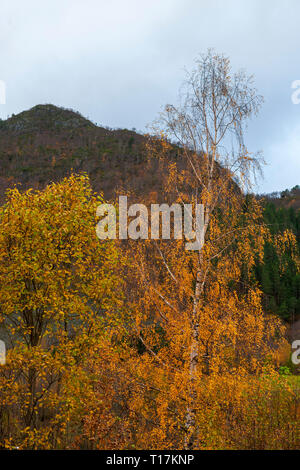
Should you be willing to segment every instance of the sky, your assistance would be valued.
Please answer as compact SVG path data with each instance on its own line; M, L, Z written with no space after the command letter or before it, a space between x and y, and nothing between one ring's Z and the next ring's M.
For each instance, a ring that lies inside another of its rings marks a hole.
M292 103L292 83L300 78L300 0L190 0L25 0L0 0L0 86L5 83L5 104L0 104L0 118L5 119L12 113L16 114L37 104L49 103L74 109L98 124L115 128L135 128L143 133L153 121L166 103L177 103L178 91L185 77L185 70L192 70L195 57L211 48L229 57L234 71L242 68L255 76L255 85L265 101L259 116L250 122L245 139L250 151L262 151L267 164L264 168L264 179L259 181L256 191L262 193L282 190L300 184L300 104Z

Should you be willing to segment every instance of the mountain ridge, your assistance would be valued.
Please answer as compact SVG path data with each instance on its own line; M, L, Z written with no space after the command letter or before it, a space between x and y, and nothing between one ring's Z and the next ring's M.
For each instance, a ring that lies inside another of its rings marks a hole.
M150 193L162 193L163 189L162 176L158 170L157 162L153 161L150 166L147 160L145 149L146 137L133 130L123 129L114 129L99 126L72 109L62 107L51 104L40 104L12 116L5 120L0 121L0 201L4 200L6 189L17 185L22 191L29 188L40 189L52 181L57 181L73 172L86 172L89 176L94 190L103 192L105 199L113 199L117 192L133 192L138 196L142 197ZM276 207L292 207L298 210L300 206L300 192L296 187L291 190L267 195L258 195L257 197L274 203ZM176 145L170 157L176 159Z
M88 173L93 187L96 191L102 191L107 199L113 197L116 188L130 189L130 184L134 183L137 192L142 192L145 185L141 179L147 179L147 175L142 169L145 162L145 154L144 149L145 137L133 131L126 129L111 129L98 126L85 118L78 112L50 104L46 105L37 105L29 109L0 122L0 199L3 200L6 189L15 185L24 190L30 187L41 189L48 183L69 175L71 171Z

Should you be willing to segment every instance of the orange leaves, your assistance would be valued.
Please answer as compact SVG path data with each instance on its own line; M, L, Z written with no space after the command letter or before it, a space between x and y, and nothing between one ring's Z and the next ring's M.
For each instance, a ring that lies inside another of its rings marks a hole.
M287 252L295 263L298 269L300 269L300 263L298 250L297 241L295 234L290 230L286 229L283 233L279 233L274 236L274 243L280 262L280 267L283 272L288 262L288 258L283 255Z

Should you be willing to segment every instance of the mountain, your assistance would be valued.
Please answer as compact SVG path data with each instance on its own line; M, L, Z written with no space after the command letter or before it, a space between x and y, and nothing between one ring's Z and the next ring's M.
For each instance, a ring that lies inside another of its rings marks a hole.
M122 129L115 130L98 126L76 112L49 104L36 106L0 122L0 200L3 201L6 188L16 185L21 189L36 188L42 188L51 181L57 181L70 174L72 170L77 172L82 171L86 172L90 177L93 188L97 191L102 190L106 199L112 198L117 190L132 190L141 195L161 188L161 184L155 163L148 165L146 170L146 159L144 147L145 137L133 131Z
M288 209L292 208L296 210L300 210L300 186L297 185L291 189L287 189L283 191L279 192L275 192L266 194L258 195L258 198L264 199L265 203L269 203L273 204L277 208L283 208Z
M50 182L59 180L73 171L77 172L84 171L89 175L93 188L97 191L103 191L105 199L111 199L120 191L132 192L142 197L153 192L162 193L162 176L158 170L158 165L153 158L150 164L146 157L145 149L146 137L132 130L104 128L96 125L84 117L78 112L49 104L40 104L0 122L0 202L3 201L6 189L15 185L24 190L30 187L40 189ZM289 190L256 196L263 198L265 202L274 204L276 208L300 208L300 187L297 186ZM175 146L171 158L176 159L177 152Z

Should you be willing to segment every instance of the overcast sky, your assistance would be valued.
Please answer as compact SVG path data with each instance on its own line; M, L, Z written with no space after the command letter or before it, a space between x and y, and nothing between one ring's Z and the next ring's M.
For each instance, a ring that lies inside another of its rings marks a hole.
M154 120L165 103L176 103L178 89L185 76L184 68L192 69L195 56L211 47L230 57L234 69L245 68L249 74L255 74L257 90L265 97L264 106L258 118L250 124L247 142L251 151L262 150L268 165L264 169L265 176L256 190L260 192L280 190L300 184L300 106L292 103L292 82L300 79L300 0L43 0L0 0L0 79L6 82L6 104L0 104L0 115L3 119L42 102L73 108L100 125L131 128L144 131L146 125Z

